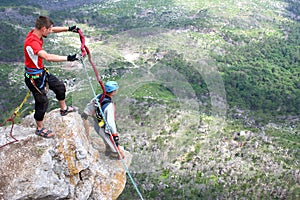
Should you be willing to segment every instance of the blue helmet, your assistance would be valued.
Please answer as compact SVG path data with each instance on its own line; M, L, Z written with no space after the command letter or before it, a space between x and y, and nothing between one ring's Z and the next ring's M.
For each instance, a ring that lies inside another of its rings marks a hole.
M106 92L109 93L114 91L118 89L119 87L118 83L114 81L108 81L107 83L106 81L105 88Z

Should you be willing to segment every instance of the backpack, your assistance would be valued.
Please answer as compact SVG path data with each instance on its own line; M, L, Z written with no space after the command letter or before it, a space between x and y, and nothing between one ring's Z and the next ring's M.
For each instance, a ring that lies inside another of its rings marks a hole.
M105 122L102 115L101 114L100 109L97 105L96 112L96 119L97 117L99 127L102 128L105 126ZM112 102L111 98L107 96L105 96L105 97L100 103L99 101L101 108L103 114L104 112L104 111L108 105ZM98 102L102 96L102 94L101 94L99 95L98 95L96 99L97 99Z

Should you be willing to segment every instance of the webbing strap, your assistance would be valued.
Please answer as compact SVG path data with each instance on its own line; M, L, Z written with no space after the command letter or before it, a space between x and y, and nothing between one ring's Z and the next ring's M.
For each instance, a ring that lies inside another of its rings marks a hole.
M36 79L40 77L40 76L37 76L37 74L41 74L42 75L43 72L48 73L48 69L46 68L40 69L34 68L30 68L26 66L25 67L25 74L27 78ZM39 87L39 89L42 89L45 85L46 75L47 74L43 74L44 75L43 78L42 84ZM36 88L35 84L34 85ZM41 93L39 90L38 91Z
M87 75L87 77L89 81L90 86L93 92L94 98L96 101L98 107L101 108L101 106L99 102L101 102L105 96L106 92L103 84L100 78L97 70L95 66L92 61L91 55L89 50L85 44L85 40L83 35L80 29L79 28L78 32L80 36L81 43L81 47L82 55L81 62ZM86 68L83 58L86 54L87 53L88 55L90 64L91 64L93 68L98 81L100 84L102 88L103 92L103 94L99 101L97 101L97 95L92 84L91 80ZM113 138L112 133L110 128L107 122L103 112L102 109L99 109L105 123L107 127L106 127L109 132L110 138L110 139L120 158L121 158L124 156L119 147L118 148ZM128 168L123 160L122 159L120 160L125 170L131 181L141 200L144 200L143 197L138 188L137 185L134 180L130 173Z
M42 73L44 70L44 69L30 68L26 66L25 67L25 72L30 75L34 75Z

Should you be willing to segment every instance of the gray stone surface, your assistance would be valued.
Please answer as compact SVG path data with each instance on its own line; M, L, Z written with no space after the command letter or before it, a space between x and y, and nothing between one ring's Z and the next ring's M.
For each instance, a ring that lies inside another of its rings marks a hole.
M21 125L14 125L13 134L19 141L0 149L0 199L7 199L11 200L18 199L76 199L80 200L89 199L116 199L124 189L126 181L126 174L123 166L120 160L110 158L104 155L105 146L101 138L96 135L87 139L81 118L78 113L69 113L67 116L61 117L58 109L50 112L45 116L45 127L51 129L57 136L53 139L47 139L34 135L35 123L32 115L28 116L23 120ZM0 138L1 146L9 140L10 126L5 127L0 127ZM124 151L126 157L123 161L127 167L130 165L132 157L129 152Z

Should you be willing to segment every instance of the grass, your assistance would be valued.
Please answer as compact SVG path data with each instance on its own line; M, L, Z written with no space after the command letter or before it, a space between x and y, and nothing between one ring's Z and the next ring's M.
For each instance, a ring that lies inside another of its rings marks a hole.
M288 130L289 129L283 128L276 128L270 127L272 128L268 128L265 132L265 134L271 137L272 137L272 141L277 145L275 146L280 146L281 148L279 151L278 155L280 155L283 153L286 155L282 158L284 159L279 158L278 161L286 161L285 165L287 166L291 166L295 165L295 167L300 167L300 164L297 164L296 160L298 159L299 161L300 157L300 153L299 151L300 147L300 143L297 141L300 141L300 136L297 132L300 130L296 128Z
M157 83L149 83L141 86L134 91L133 96L135 98L144 98L157 99L169 101L170 100L174 100L175 97L174 96L171 91L170 91L162 85L161 85Z

